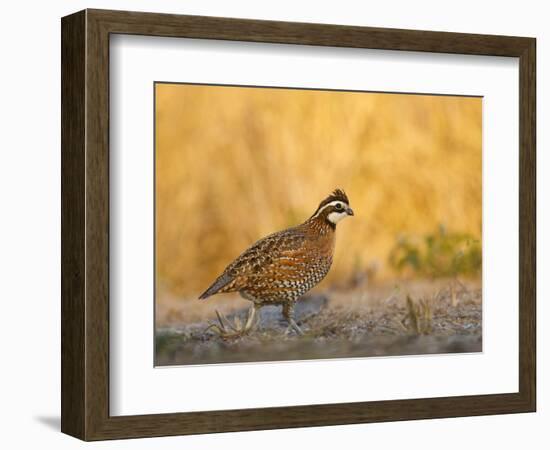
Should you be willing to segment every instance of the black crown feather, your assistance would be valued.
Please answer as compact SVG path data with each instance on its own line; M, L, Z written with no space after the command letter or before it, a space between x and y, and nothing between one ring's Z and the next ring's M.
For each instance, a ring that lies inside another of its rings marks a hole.
M326 198L321 202L312 217L316 215L319 210L329 203L335 201L341 201L345 203L349 206L349 201L347 196L345 192L341 189L337 188Z
M325 201L327 203L338 200L344 202L349 206L349 202L348 198L346 194L343 190L338 188L339 189L335 189L332 193Z

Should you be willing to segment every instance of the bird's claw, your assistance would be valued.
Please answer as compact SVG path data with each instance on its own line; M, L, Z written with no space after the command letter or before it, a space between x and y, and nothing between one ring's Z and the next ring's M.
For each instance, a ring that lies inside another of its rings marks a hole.
M298 326L296 322L291 318L290 320L289 318L289 324L286 330L285 334L290 334L291 330L299 336L304 336L305 334L302 329Z
M235 339L247 335L251 330L255 313L255 308L251 308L248 313L247 320L244 326L242 324L238 316L235 316L233 323L222 313L217 310L215 311L217 316L218 322L210 325L205 329L205 332L211 330L215 332L223 339Z

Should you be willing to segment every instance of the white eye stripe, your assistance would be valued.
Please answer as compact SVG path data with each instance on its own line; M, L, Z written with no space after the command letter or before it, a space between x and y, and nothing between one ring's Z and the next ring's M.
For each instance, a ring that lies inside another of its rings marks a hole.
M338 204L344 205L344 203L338 200L334 201L333 201L325 205L317 211L317 213L312 217L314 218L320 215L323 210L330 206L335 206Z

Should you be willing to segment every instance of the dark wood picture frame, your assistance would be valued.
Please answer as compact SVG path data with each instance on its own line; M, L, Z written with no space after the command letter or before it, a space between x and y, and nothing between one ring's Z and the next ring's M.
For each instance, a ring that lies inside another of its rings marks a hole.
M86 10L62 18L62 281L62 405L61 428L63 432L85 440L93 440L191 434L466 416L536 411L536 201L535 197L536 141L535 107L536 40L532 38L344 26L99 10ZM520 173L519 200L519 391L514 393L250 409L127 416L109 416L109 38L110 34L125 34L358 48L515 57L519 57L519 169Z

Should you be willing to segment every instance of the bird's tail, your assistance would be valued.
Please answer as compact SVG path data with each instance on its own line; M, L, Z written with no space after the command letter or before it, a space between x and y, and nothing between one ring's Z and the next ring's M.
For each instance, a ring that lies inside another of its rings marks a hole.
M216 279L216 281L203 293L199 297L199 299L205 299L217 293L233 281L233 277L231 277L228 273L224 273Z

